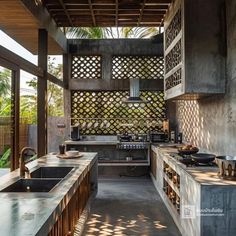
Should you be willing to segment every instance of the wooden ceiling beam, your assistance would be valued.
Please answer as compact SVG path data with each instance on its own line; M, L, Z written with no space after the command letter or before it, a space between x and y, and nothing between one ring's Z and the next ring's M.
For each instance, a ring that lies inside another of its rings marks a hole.
M56 4L56 0L43 0L45 5L52 15L56 20L60 26L66 24L66 20L63 16L69 15L71 19L75 26L86 25L87 20L87 27L101 26L108 25L115 26L119 26L122 21L128 20L128 22L133 21L132 24L136 22L136 26L140 26L144 24L152 24L149 22L159 22L163 18L172 0L79 0L64 0L64 5L67 9L67 13L60 8L60 5ZM109 22L113 20L113 23Z
M147 4L149 5L153 4L154 5L168 5L172 3L172 0L147 0Z
M152 22L150 21L155 22L157 21L160 22L162 21L162 16L154 16L156 17L152 16L148 16L144 15L143 14L142 21L140 21L140 23L143 22L150 22L148 21Z
M159 11L160 10L164 11L168 10L168 6L166 5L157 5L159 6L147 5L146 3L145 10Z
M141 7L140 15L138 21L137 26L140 26L140 22L142 21L143 14L146 2L146 0L143 0L142 9Z
M168 8L167 6L160 6L156 7L154 6L150 6L146 5L145 7L145 11L160 11L164 13L165 13ZM82 6L76 7L67 7L67 10L68 12L73 11L78 11L89 10L89 6L88 5L84 6L86 5ZM94 5L93 8L93 10L102 10L107 11L111 10L112 11L117 9L115 7L107 6L100 6ZM119 12L122 11L133 11L140 10L140 7L136 7L138 6L134 7L130 7L126 8L122 7L119 7ZM64 11L60 6L55 7L55 6L53 7L48 7L48 9L51 13L53 11L57 12Z
M88 0L64 0L64 4L67 5L88 5ZM92 3L94 5L115 5L115 1L113 0L93 0ZM42 2L46 5L54 5L56 4L56 0L51 0L45 1L45 0Z
M113 27L114 25L115 15L108 15L106 16L102 15L98 15L96 18L97 21L113 21ZM74 24L75 22L84 21L93 22L91 18L91 15L79 15L81 16L76 16L76 18L74 18ZM67 20L68 19L64 16L59 16L61 17L57 17L56 19L61 22L61 21L66 22Z
M115 16L116 14L115 26L118 27L118 22L119 8L119 2L120 1L116 0L116 11Z
M74 27L74 25L68 12L67 9L62 0L58 0L60 4L64 10L65 13L67 17L71 27Z
M77 6L82 5L88 5L88 0L65 0L63 1L66 6L69 5L73 5ZM147 0L147 5L167 5L171 4L172 0ZM94 5L116 5L116 1L114 0L93 0L92 3ZM136 4L142 3L142 1L141 0L131 1L127 0L123 1L121 0L120 3L121 5ZM57 5L57 0L42 0L43 4L47 6L53 5Z
M136 22L134 23L129 23L125 22L123 23L119 23L119 27L137 27L137 23ZM161 25L157 22L150 24L146 24L144 23L140 24L140 27L158 27Z
M82 15L90 15L90 17L91 17L90 13L91 14L90 10L85 10L83 11L74 11L76 12L71 11L69 12L71 19L74 17ZM57 16L64 16L66 15L62 12L56 12L58 13L52 12L52 15L56 17Z
M88 0L90 10L93 23L94 28L96 25L96 19L94 13L92 4L91 0Z

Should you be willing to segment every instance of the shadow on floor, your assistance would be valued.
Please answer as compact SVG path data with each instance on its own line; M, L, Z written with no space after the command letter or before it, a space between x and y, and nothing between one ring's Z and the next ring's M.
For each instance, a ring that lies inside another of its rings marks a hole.
M156 191L150 179L144 178L131 179L127 178L125 179L122 178L118 179L103 179L99 180L99 191L97 196L91 207L91 212L84 229L83 236L126 236L124 235L133 236L139 235L144 236L176 236L180 235L178 230L160 197Z

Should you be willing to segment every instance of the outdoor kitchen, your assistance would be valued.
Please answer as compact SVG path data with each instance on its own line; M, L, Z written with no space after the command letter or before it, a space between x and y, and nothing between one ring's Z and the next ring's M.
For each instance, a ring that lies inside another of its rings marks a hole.
M0 1L0 29L32 54L38 56L36 64L27 59L14 48L0 46L0 173L0 207L2 212L0 234L4 236L20 235L59 236L70 235L79 236L121 236L125 235L162 236L236 236L236 147L235 143L236 125L236 79L236 1L232 0L96 0L86 1L62 0ZM22 69L31 75L31 81L26 82L37 92L34 96L27 94L21 97ZM22 106L34 111L34 124L22 123ZM49 55L61 55L61 64L54 68L54 62L50 63Z

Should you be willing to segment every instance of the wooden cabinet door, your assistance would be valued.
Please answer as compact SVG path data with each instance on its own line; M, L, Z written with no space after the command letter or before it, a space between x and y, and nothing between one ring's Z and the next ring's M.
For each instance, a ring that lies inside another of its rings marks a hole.
M153 151L151 151L151 172L154 178L156 179L157 164L157 157L155 152Z

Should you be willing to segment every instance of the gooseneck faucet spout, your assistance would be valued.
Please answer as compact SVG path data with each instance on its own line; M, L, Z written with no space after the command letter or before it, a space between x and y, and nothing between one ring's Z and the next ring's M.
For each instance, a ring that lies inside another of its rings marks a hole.
M25 165L25 157L28 151L32 152L35 156L36 154L36 152L34 148L29 147L25 147L21 150L20 155L20 176L21 178L25 178L25 174L26 172L29 176L29 170Z

